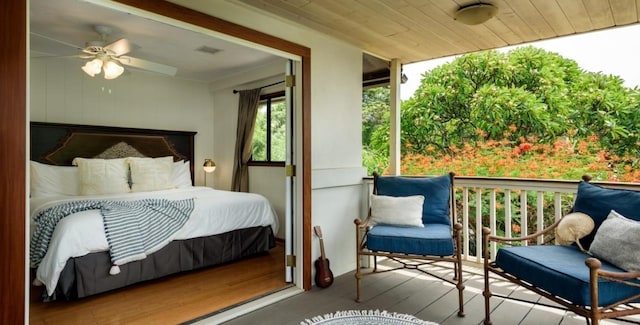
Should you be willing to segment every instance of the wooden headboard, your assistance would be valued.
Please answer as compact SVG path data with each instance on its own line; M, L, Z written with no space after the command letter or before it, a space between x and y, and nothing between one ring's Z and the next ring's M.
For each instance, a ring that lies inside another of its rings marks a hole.
M174 161L188 160L190 164L192 183L194 178L194 137L197 132L189 131L176 131L130 128L35 122L30 122L30 159L38 162L55 165L71 165L72 160L77 157L88 158L115 158L131 156L150 157L174 156Z

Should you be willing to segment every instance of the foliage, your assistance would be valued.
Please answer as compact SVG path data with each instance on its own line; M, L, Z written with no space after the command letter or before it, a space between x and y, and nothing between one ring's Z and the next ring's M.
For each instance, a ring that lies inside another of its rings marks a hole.
M363 164L368 170L368 174L375 172L381 173L388 167L389 161L389 127L390 111L389 107L390 95L390 88L388 86L367 89L363 91L363 102L362 111L363 123L362 136L363 150L362 154Z
M575 179L587 171L603 179L639 179L632 173L640 164L640 90L625 88L620 77L582 71L574 61L534 47L522 47L506 53L487 51L465 55L423 74L421 84L412 97L402 103L401 126L401 138L403 159L403 173L414 174L429 173L433 163L448 164L447 170L455 170L458 175L469 175ZM376 152L376 157L388 152L389 127L388 123L365 126L370 132L365 143L365 157ZM367 165L371 170L384 166L377 161L375 166ZM376 107L375 103L367 103L368 107Z
M270 139L271 161L285 161L286 157L286 108L284 100L272 100L270 111L270 128L267 128L267 106L263 104L259 106L256 118L253 140L252 160L257 161L267 161L267 132L270 131Z

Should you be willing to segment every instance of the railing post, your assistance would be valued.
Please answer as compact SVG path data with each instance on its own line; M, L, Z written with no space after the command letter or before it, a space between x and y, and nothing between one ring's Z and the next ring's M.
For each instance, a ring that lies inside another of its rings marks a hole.
M482 253L481 255L482 240L481 236L483 227L482 222L482 190L479 188L475 188L476 193L475 197L476 205L475 221L476 247L476 261L480 264Z
M527 192L526 190L522 190L520 196L521 202L521 216L520 221L521 225L520 230L520 237L524 237L528 235L528 211L527 206L528 202L527 197ZM529 242L523 242L522 245L527 247L528 243Z
M470 242L469 233L469 191L467 187L463 187L463 227L464 249L464 256L467 260L470 256L469 251L470 247L469 242Z
M541 230L544 229L544 199L543 195L544 193L540 191L536 191L537 197L537 209L536 213L537 219L537 225L536 232ZM544 237L545 236L541 235L537 238L537 243L540 244L544 243Z
M489 226L491 230L491 234L494 235L496 230L497 225L496 224L496 189L494 188L495 189L491 189L490 196L490 211ZM495 242L491 242L490 253L493 258L496 254L496 246Z

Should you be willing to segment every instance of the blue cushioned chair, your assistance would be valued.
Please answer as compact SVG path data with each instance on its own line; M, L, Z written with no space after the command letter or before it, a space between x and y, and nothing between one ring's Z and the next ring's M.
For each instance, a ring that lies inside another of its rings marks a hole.
M382 196L403 197L421 195L425 198L422 209L422 223L424 227L409 227L390 224L379 224L371 225L371 208L366 220L356 219L357 261L356 276L357 288L357 296L356 301L361 302L361 280L364 276L399 269L411 269L420 271L455 285L459 293L459 316L464 316L463 307L463 293L464 287L462 277L461 239L460 234L462 227L460 223L455 222L455 204L453 184L454 174L450 174L437 177L416 177L382 176L374 174L374 185L373 194ZM452 277L442 276L431 272L421 267L443 261L452 263ZM400 266L391 269L379 270L377 266L377 257L385 257L398 262ZM363 256L373 256L374 266L372 270L365 273L361 266L361 260Z
M493 294L490 290L489 273L496 274L507 280L533 291L586 318L588 324L598 325L600 319L621 317L633 314L640 314L640 309L629 303L637 302L640 298L640 272L627 272L611 264L604 259L598 259L580 250L575 244L566 246L556 245L506 246L499 249L494 260L489 259L489 246L491 242L510 244L524 240L533 241L541 235L554 231L560 221L539 232L525 237L511 238L492 236L490 229L484 228L483 235L485 318L484 324L491 324L490 315L490 298ZM621 189L606 188L589 183L589 177L585 176L579 184L572 211L586 213L594 220L595 228L590 234L580 240L583 247L588 250L599 227L613 209L631 220L640 220L640 192ZM503 298L514 299L506 296L498 296ZM640 240L640 234L634 240Z

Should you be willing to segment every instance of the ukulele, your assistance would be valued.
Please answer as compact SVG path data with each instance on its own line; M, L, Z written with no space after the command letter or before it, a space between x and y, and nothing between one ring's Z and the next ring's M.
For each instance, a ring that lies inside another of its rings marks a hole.
M324 245L320 226L314 226L314 232L318 237L320 241L321 256L315 261L315 268L316 272L315 277L315 282L318 287L325 288L331 286L334 280L334 277L329 267L330 262L325 256Z

